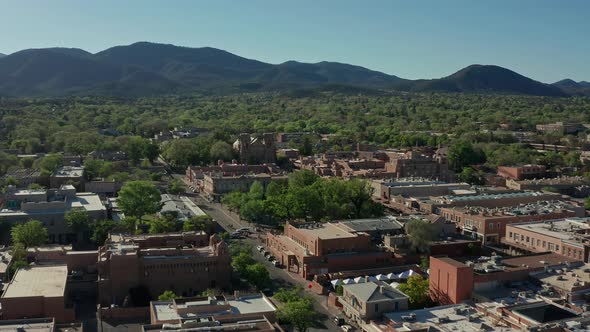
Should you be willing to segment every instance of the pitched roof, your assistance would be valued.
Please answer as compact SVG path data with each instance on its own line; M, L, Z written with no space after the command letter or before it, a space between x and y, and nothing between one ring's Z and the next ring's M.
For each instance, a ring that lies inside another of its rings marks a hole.
M366 282L364 283L353 284L347 285L343 285L343 287L346 291L350 293L360 301L369 303L395 299L407 298L407 295L392 287L386 283L382 282Z

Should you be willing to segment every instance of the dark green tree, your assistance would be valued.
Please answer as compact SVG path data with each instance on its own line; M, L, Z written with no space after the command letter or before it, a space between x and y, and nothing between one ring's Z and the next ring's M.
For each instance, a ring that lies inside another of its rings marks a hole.
M158 212L161 208L161 199L159 190L150 182L142 181L129 181L121 189L118 195L118 202L119 206L126 215L129 216L137 217L140 225L142 224L142 218L147 214L152 214Z

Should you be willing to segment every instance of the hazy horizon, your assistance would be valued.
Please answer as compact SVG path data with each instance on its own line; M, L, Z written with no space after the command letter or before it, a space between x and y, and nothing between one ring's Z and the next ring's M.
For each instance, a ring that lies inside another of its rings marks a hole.
M115 46L145 41L191 47L214 47L248 58L275 64L291 60L302 62L334 61L360 66L409 79L427 79L447 76L471 64L498 65L543 82L550 83L567 78L590 81L590 67L585 63L590 53L590 44L584 42L584 32L590 31L590 21L585 19L590 3L581 0L562 3L551 1L497 1L492 4L462 0L449 2L425 1L373 1L370 6L360 2L336 1L281 3L257 0L245 2L217 1L209 3L198 1L176 1L171 4L154 1L128 1L122 4L112 0L90 3L62 0L32 4L9 0L0 0L0 5L5 9L0 14L0 29L10 32L10 38L4 38L0 44L0 53L8 54L28 48L63 47L80 48L93 53Z

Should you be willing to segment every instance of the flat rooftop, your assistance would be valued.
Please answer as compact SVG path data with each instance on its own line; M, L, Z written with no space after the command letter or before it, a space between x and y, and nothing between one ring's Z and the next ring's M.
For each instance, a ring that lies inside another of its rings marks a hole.
M209 310L196 314L197 313L178 314L173 304L173 301L154 301L150 304L153 306L156 320L161 321L180 319L187 319L201 317L205 317L243 314L266 313L276 311L276 307L271 303L269 299L262 295L256 294L239 297L238 299L231 298L229 299L223 299L223 297L216 297L213 301L214 305L219 305L219 309L211 308ZM195 298L193 302L191 299L185 299L188 301L181 300L177 302L177 308L181 309L189 307L208 306L212 305L210 299L204 298ZM229 310L225 309L224 305L229 305Z
M542 196L547 194L541 192L527 191L522 192L500 193L486 193L475 195L458 195L460 196L453 195L445 196L444 198L449 201L453 202L458 201L464 201L487 200L493 200L507 198L531 197L538 196Z
M294 226L300 231L308 236L326 240L334 239L338 239L355 238L357 235L350 232L341 227L336 224L332 223L316 223L314 224L305 224L298 226Z
M564 290L571 291L574 289L584 289L586 290L590 289L590 265L586 264L567 267L565 266L556 268L552 268L542 272L531 275L532 278L537 280L543 284Z
M555 305L550 303L541 302L539 303L528 304L512 309L512 311L530 320L532 320L538 323L547 323L567 319L578 317L578 315L564 308Z
M396 312L392 312L384 314L385 319L392 321L397 331L409 331L421 328L433 327L439 331L502 331L506 332L511 331L520 331L520 330L497 326L494 326L492 320L482 315L478 315L473 307L466 305L449 305L447 306L440 306L417 310ZM415 315L410 321L405 320L404 317ZM404 323L408 324L409 329L402 327Z
M84 167L65 166L59 169L52 174L53 177L82 177L84 173Z
M28 332L54 332L55 325L52 318L36 318L32 319L6 320L0 321L0 332L12 332L19 331Z
M565 219L561 219L546 221L515 224L508 225L517 229L534 232L540 234L562 239L566 240L572 238L577 233L585 234L587 230L590 230L590 223L589 225L590 218L567 218Z
M66 265L53 265L51 266L34 266L19 269L13 279L8 285L1 298L34 297L32 296L55 297L64 296L68 272Z
M375 218L359 219L345 220L338 222L341 224L356 232L381 231L389 231L402 229L403 225L394 218L382 217L384 218Z

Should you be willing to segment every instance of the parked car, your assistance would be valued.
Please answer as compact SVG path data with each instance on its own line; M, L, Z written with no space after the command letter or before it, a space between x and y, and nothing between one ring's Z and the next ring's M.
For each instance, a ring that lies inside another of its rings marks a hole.
M230 238L233 239L243 239L246 237L241 233L237 232L233 232L230 234Z
M345 321L343 317L335 316L334 318L334 322L337 326L341 326L345 324Z
M242 227L236 230L236 232L238 232L249 233L247 234L251 233L251 229L248 227Z
M259 245L256 247L257 251L261 252L264 251L264 247L260 245Z
M275 267L280 267L281 265L279 261L275 260L271 262Z
M268 260L272 262L274 259L275 261L275 257L271 255L268 257Z
M343 325L342 324L341 329L345 332L349 332L353 331L353 327L349 325L345 325L347 324Z

